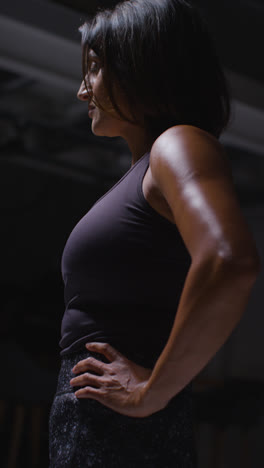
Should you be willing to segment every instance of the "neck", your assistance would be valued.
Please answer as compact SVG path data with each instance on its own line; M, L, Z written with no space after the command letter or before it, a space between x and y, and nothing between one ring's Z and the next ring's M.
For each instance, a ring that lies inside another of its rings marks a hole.
M131 152L132 156L131 167L146 153L150 151L152 146L154 142L154 138L147 135L144 129L139 128L137 130L125 135L124 138L126 141Z

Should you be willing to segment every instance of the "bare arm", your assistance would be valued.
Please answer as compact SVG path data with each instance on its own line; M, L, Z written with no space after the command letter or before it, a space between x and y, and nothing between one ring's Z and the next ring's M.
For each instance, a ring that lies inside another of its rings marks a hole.
M233 188L232 179L229 167L226 163L223 148L215 138L195 127L187 126L178 126L170 129L160 136L153 145L150 158L150 169L154 180L171 208L175 221L192 259L192 263L187 276L170 336L154 368L145 388L145 396L161 401L166 405L169 400L186 386L205 366L222 346L238 323L244 311L260 268L259 258L254 241L243 216Z
M146 417L165 407L171 398L182 390L209 361L225 341L241 318L259 269L259 259L255 244L240 210L233 188L231 174L225 160L222 147L216 139L203 131L191 126L178 126L168 130L158 138L152 147L149 166L153 177L170 206L178 228L192 259L191 266L187 275L172 330L167 342L153 370L138 365L107 343L87 343L87 349L103 353L110 362L104 363L90 356L78 363L72 371L78 375L70 381L71 385L82 387L74 394L79 398L93 398L120 413L134 417Z

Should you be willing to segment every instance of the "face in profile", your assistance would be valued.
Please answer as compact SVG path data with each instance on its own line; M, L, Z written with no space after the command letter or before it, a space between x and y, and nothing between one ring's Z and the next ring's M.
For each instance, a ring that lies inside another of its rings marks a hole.
M86 76L86 86L85 85L84 80L76 96L81 100L87 102L89 106L92 110L89 116L92 120L92 131L95 135L113 137L119 136L124 137L128 130L133 124L122 120L118 113L114 108L108 95L103 81L102 66L101 61L97 54L92 49L89 52L89 62L88 72ZM114 87L115 99L118 105L125 114L129 116L127 106L121 97L121 93L116 86ZM103 110L95 103L99 103Z

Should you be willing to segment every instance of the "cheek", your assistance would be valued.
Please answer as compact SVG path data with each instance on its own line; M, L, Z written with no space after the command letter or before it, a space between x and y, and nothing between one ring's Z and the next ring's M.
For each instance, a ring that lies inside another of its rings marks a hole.
M109 99L104 86L103 83L102 77L100 73L99 71L99 73L95 79L92 87L93 89L93 93L95 98L102 107L108 109L110 104L110 99Z
M98 125L100 128L109 129L115 129L120 127L120 121L119 121L113 116L107 112L105 112L97 108L94 112L93 116L92 123L94 127Z

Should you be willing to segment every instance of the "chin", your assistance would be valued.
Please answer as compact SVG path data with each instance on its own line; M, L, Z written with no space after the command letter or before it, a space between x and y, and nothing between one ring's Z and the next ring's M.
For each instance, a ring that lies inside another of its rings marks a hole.
M120 133L117 129L110 126L105 125L105 126L97 124L98 123L92 123L91 130L93 134L97 136L110 137L119 137L120 135Z

